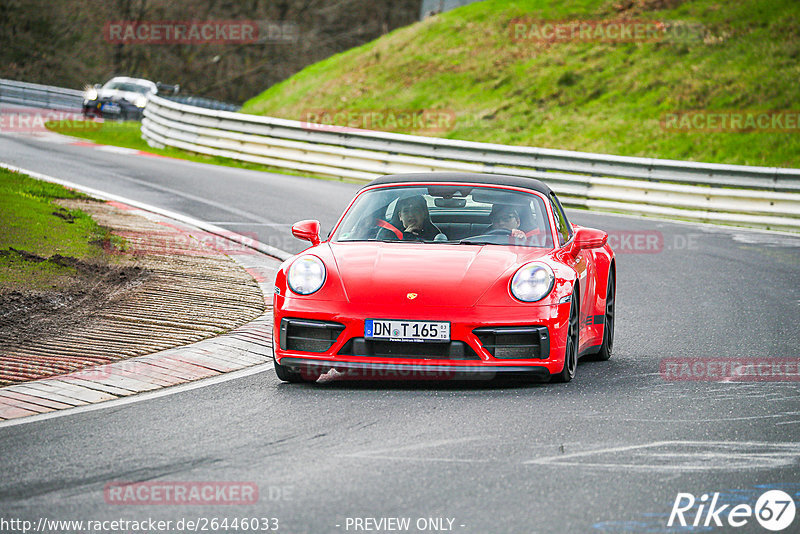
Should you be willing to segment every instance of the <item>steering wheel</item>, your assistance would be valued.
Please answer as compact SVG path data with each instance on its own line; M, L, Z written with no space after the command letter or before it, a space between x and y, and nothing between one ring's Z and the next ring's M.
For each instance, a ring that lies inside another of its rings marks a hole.
M487 231L485 235L501 235L510 236L512 235L512 231L510 229L502 228L496 228L498 229L494 229Z
M410 232L403 232L403 240L406 241L425 241L425 238L423 236Z

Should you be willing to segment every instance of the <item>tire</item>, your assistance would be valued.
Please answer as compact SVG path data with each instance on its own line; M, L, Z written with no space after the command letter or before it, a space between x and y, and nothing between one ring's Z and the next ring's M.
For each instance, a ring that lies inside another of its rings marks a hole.
M280 364L277 361L273 360L274 364L274 368L277 376L280 380L284 382L295 383L300 383L304 382L304 381L300 373L292 370L287 367Z
M571 381L574 377L576 372L578 360L579 334L579 300L574 290L570 299L570 312L568 324L567 337L565 349L564 364L562 371L551 376L554 382L566 383Z
M595 355L594 359L600 361L605 361L611 358L613 349L615 319L615 278L614 271L610 269L608 279L606 306L604 321L604 328L603 341L599 352Z
M293 370L287 366L282 365L278 363L275 357L273 348L273 362L275 371L277 376L281 381L291 383L297 383L316 382L320 375L318 372L310 370L306 372Z

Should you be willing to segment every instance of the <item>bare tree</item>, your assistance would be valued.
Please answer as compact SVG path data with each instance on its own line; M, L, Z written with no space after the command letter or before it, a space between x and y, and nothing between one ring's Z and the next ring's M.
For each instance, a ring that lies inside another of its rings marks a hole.
M307 65L339 52L369 41L390 30L415 22L419 11L420 0L117 0L107 2L88 2L84 0L1 0L0 10L0 77L79 88L89 83L101 82L114 75L128 75L181 84L185 92L233 102L242 102L297 72ZM227 21L231 20L254 21L296 29L296 40L269 39L253 44L112 44L103 32L107 23L115 21L185 21L189 20Z

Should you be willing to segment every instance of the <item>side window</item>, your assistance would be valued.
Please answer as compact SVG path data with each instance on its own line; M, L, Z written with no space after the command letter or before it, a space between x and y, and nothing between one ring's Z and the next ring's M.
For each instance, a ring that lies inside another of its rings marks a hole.
M564 245L572 237L572 228L566 217L566 216L560 203L555 195L551 193L550 198L553 213L554 213L557 229L560 245Z

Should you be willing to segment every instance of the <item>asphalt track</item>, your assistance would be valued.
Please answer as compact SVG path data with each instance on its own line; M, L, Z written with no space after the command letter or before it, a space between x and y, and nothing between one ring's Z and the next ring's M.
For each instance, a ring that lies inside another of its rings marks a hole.
M720 493L719 503L753 503L768 488L779 488L800 499L800 389L797 381L673 381L661 373L664 358L689 358L749 361L798 358L800 301L800 237L570 211L573 222L607 230L617 243L618 281L616 353L609 362L580 362L576 380L568 384L339 382L322 385L280 384L272 370L155 399L0 429L0 518L38 520L172 520L189 519L278 517L281 532L363 532L378 525L364 519L410 518L409 533L435 524L419 518L446 518L441 525L456 532L681 532L665 525L678 493ZM359 186L107 152L90 147L44 142L23 136L0 136L0 161L202 219L292 252L304 247L289 235L289 225L299 219L319 218L326 233ZM207 504L121 505L107 502L106 483L144 481L168 485L183 482L247 482L260 488L257 503L241 505ZM752 517L743 528L693 528L691 532L766 532ZM655 236L655 246L637 245L637 236ZM786 532L800 530L800 517Z

